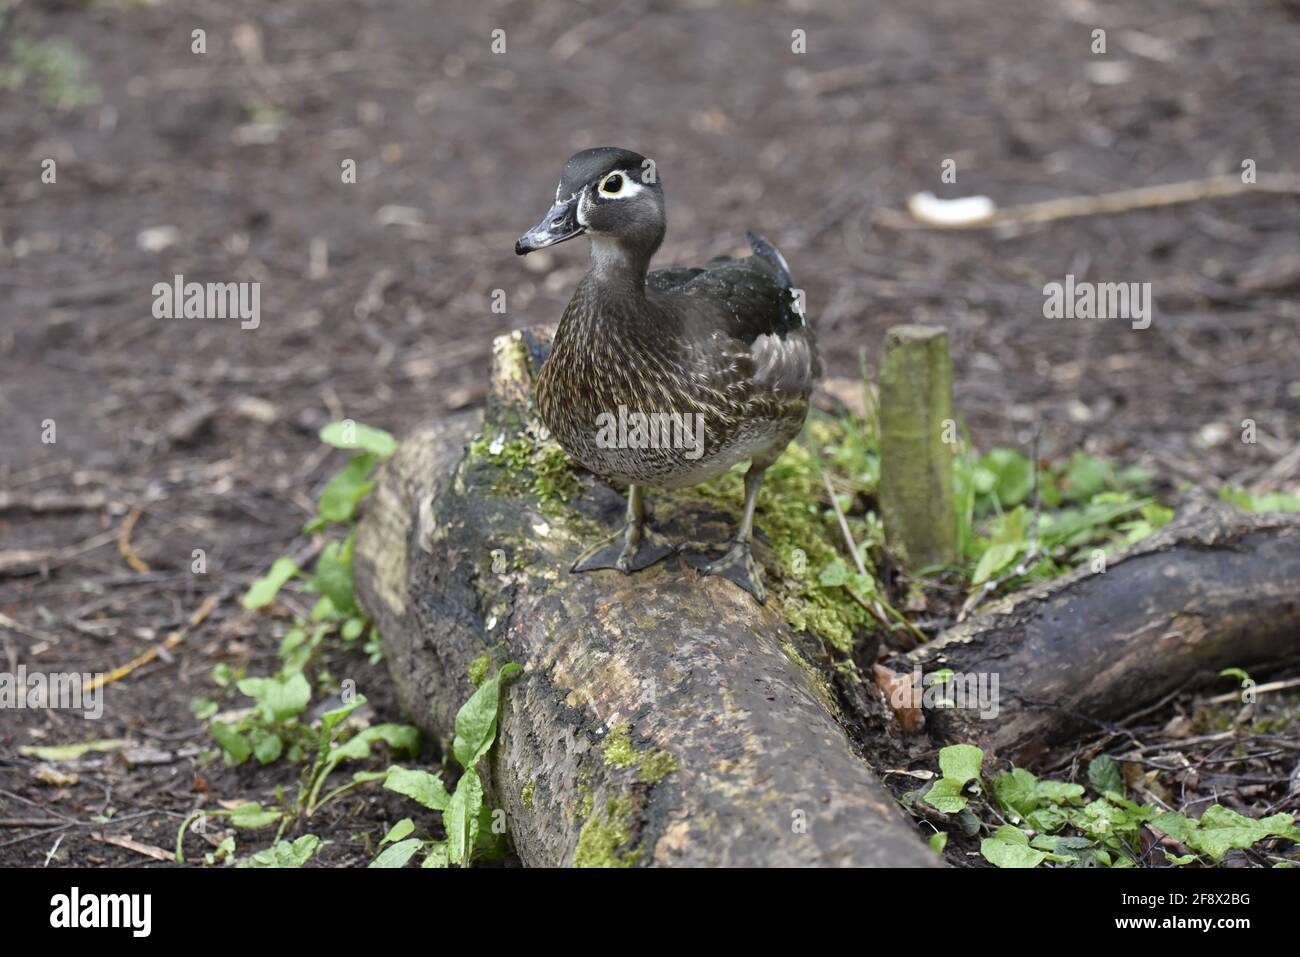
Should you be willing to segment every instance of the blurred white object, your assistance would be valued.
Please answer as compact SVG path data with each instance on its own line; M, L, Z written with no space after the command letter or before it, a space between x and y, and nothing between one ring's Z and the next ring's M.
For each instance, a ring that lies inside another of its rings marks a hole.
M174 245L179 241L180 233L175 226L166 225L146 228L137 233L137 244L140 249L149 252L160 252Z
M990 219L996 211L995 203L987 196L974 196L951 200L938 198L929 192L921 192L910 197L908 201L908 212L918 221L939 226L956 226L973 225Z

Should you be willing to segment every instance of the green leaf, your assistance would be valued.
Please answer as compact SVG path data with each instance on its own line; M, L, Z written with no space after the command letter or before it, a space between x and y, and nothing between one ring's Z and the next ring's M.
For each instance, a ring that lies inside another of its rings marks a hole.
M451 798L440 778L425 771L408 769L398 766L394 766L389 769L384 782L384 788L408 797L425 807L435 810L444 811L448 808Z
M282 815L281 811L273 809L263 809L259 803L249 802L238 806L231 811L229 819L234 827L253 830L267 827L279 821Z
M989 837L981 842L980 853L987 860L999 868L1034 868L1047 857L1047 853L1030 847L1029 840L1022 830L1010 825L1003 825Z
M980 749L972 745L958 744L942 748L939 753L939 764L944 778L956 781L963 784L979 777L982 765L983 755Z
M1138 805L1124 800L1110 791L1108 797L1092 801L1084 807L1070 812L1070 824L1116 851L1131 846L1136 840L1141 825L1156 815L1154 807Z
M1025 823L1035 830L1045 834L1059 829L1069 822L1069 815L1066 811L1056 807L1040 808L1026 815Z
M938 854L942 855L946 847L948 840L948 832L940 831L932 834L928 842L931 850Z
M312 834L306 834L292 842L281 840L271 848L256 853L238 864L239 867L258 868L300 868L310 860L320 845L320 839Z
M445 868L449 866L449 854L446 840L429 843L427 854L421 865L422 868Z
M981 456L977 467L990 473L992 478L991 487L984 491L996 494L999 503L1004 507L1012 507L1021 503L1030 495L1033 485L1033 465L1025 455L1013 449L995 448ZM988 483L988 479L976 478L980 484Z
M1250 674L1241 668L1233 667L1222 669L1218 674L1221 677L1232 677L1241 682L1251 681Z
M1220 488L1220 497L1246 511L1257 512L1300 512L1300 497L1280 492L1264 494L1253 494L1245 490L1225 485Z
M1005 808L1016 813L1023 818L1037 810L1039 805L1037 790L1038 779L1030 772L1020 768L1013 768L1011 772L1000 775L994 780L994 794Z
M502 684L522 671L518 664L506 663L494 677L486 679L459 710L455 719L455 736L453 744L453 753L459 764L467 770L474 769L481 758L490 748L496 736L500 690Z
M1101 755L1091 761L1088 768L1088 780L1096 792L1103 795L1109 792L1123 794L1123 780L1119 766L1110 755Z
M368 756L372 745L382 740L394 751L410 754L418 753L420 740L418 730L411 726L392 724L381 724L364 729L346 742L331 748L327 761L327 773L343 760L362 760Z
M476 770L468 769L462 776L444 814L444 824L447 834L449 861L460 866L466 866L476 842L479 824L479 815L483 800L482 786Z
M346 419L326 425L319 433L320 440L324 443L340 449L357 449L366 451L383 460L391 456L398 446L391 433Z
M1067 484L1066 497L1074 501L1083 502L1089 501L1093 496L1105 490L1111 479L1111 467L1105 460L1076 451L1072 457L1065 473Z
M1192 849L1203 852L1217 862L1231 849L1245 849L1257 842L1270 837L1287 837L1294 841L1300 838L1293 830L1294 818L1292 814L1280 813L1261 819L1252 819L1221 805L1213 805L1205 811L1194 827L1188 831L1182 842ZM1157 820L1155 825L1164 831L1164 825Z
M418 838L411 838L394 844L388 847L377 856L370 864L369 868L400 868L404 867L425 842Z
M329 599L334 609L342 615L351 616L358 612L353 593L352 565L355 537L354 533L343 542L330 542L323 549L317 561L314 575L309 586L310 590Z
M849 579L849 568L843 560L836 558L823 568L818 577L818 583L823 587L838 587L847 583Z
M476 841L472 855L475 860L499 860L504 857L508 849L505 831L499 833L492 828L495 822L493 809L485 803L481 806L478 816L478 824Z
M365 628L366 622L364 618L353 617L348 619L341 628L341 637L346 641L353 641L360 637Z
M253 582L240 602L247 611L269 606L274 600L280 589L292 578L301 572L290 557L285 556L275 560L267 574Z
M280 757L283 749L283 741L279 735L261 728L252 728L249 732L249 737L252 743L254 755L262 765L271 764Z
M321 714L319 736L319 747L322 751L327 749L332 738L334 729L344 721L354 711L367 702L366 696L357 694L349 701L336 708L327 711Z
M1085 793L1084 787L1080 784L1041 780L1036 785L1036 795L1041 803L1058 804L1078 801Z
M1175 513L1173 509L1153 503L1143 506L1139 511L1142 516L1153 528L1158 529L1168 524L1173 518Z
M190 705L190 709L195 718L201 721L205 721L215 715L219 709L217 702L211 699L204 697L196 697L191 700Z
M253 748L249 742L234 726L215 720L211 725L211 731L216 742L223 749L225 762L233 767L243 764L253 754Z
M1022 547L1022 543L998 543L990 546L981 557L976 567L972 580L972 585L980 585L997 575L1000 571L1011 564L1019 553Z
M968 801L961 793L964 783L948 778L942 778L934 781L923 796L923 800L938 811L948 814L955 814L966 808Z
M327 736L353 712L360 707L367 703L367 699L364 695L356 694L338 707L325 711L320 718L320 729Z
M849 576L847 584L850 590L862 598L871 598L876 596L878 592L878 586L875 578L869 573L864 574L856 572Z
M414 831L414 824L411 818L404 818L392 826L388 833L381 840L380 845L403 840Z
M309 614L310 620L314 622L325 622L336 621L343 617L339 613L335 608L332 602L328 597L322 596L314 605Z
M261 717L268 722L279 722L301 714L310 702L311 688L306 678L299 671L284 679L272 677L252 677L241 680L237 685L240 692L257 700Z
M355 515L357 504L371 492L375 483L368 479L377 459L371 453L362 453L354 457L328 481L322 490L318 500L319 517L328 523L349 523Z

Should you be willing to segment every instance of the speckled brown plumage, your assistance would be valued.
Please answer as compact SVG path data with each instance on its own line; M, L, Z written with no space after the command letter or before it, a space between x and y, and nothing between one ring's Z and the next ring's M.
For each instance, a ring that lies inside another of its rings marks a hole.
M535 393L541 417L561 445L590 471L627 483L673 488L699 484L752 457L773 460L801 430L818 366L814 336L791 307L791 293L778 285L775 269L761 259L717 259L701 270L667 270L650 274L642 290L617 289L591 272L580 282L560 322L550 355L541 372ZM601 413L616 413L619 407L646 413L702 414L704 449L698 461L687 460L680 449L601 449L595 443Z

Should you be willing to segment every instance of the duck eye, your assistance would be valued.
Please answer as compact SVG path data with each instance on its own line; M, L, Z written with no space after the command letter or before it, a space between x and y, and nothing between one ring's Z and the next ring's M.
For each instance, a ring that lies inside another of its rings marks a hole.
M608 176L602 183L600 187L601 192L609 194L616 194L623 188L623 178L621 174L615 173Z

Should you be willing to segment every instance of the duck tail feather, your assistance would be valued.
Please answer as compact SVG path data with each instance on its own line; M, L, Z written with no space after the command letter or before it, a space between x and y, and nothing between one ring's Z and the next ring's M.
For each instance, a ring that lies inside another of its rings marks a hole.
M793 287L793 280L787 262L777 248L760 235L752 231L747 231L746 238L754 254L770 263L777 271L779 280L783 287L788 289Z

